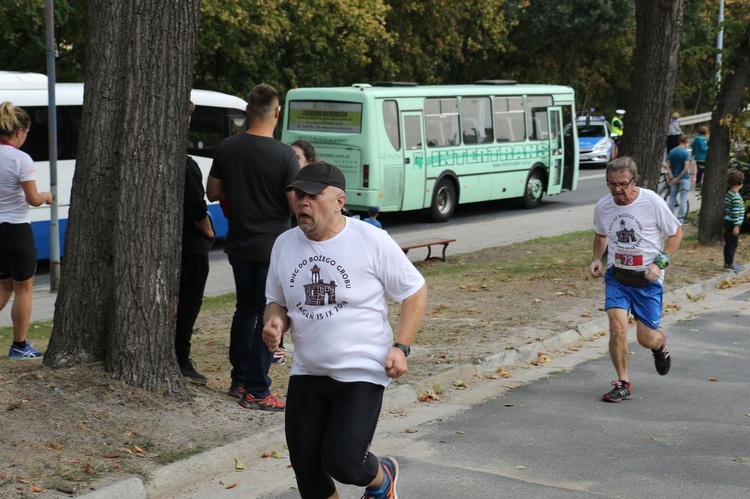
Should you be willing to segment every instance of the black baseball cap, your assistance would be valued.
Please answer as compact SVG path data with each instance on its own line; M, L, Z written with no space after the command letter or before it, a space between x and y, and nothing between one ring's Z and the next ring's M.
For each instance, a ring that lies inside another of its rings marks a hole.
M285 188L285 192L295 189L299 189L309 195L316 195L329 186L337 187L343 190L347 189L344 174L335 166L326 162L314 162L300 169L294 181Z

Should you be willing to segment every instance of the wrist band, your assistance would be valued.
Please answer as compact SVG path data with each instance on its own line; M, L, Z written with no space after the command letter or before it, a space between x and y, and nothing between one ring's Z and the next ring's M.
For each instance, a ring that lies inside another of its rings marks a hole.
M668 267L671 261L671 260L670 256L666 253L662 252L658 254L653 263L659 267L660 269L664 269Z

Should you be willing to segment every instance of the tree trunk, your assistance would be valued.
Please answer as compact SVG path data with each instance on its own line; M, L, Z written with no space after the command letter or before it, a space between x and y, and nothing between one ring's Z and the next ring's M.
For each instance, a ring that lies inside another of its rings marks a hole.
M701 192L702 199L699 220L699 243L708 245L723 242L724 199L727 187L726 182L730 152L730 140L729 127L740 114L743 107L743 96L750 84L750 37L746 35L735 53L737 57L731 61L727 61L730 65L725 67L726 77L722 83L715 109L712 114L710 126L710 143L709 152L706 162L703 185ZM746 176L745 183L750 182Z
M60 290L56 304L53 330L44 363L51 367L68 367L82 362L103 361L106 369L133 386L169 393L185 392L174 354L175 307L179 282L180 243L189 97L193 74L194 46L197 33L199 0L120 0L88 0L87 20L88 28L84 103L79 151L72 191Z
M635 0L636 25L635 70L631 79L631 96L627 113L626 127L620 150L620 155L630 155L638 165L641 185L651 189L656 187L662 161L664 157L667 127L674 93L678 64L679 45L683 19L683 0Z

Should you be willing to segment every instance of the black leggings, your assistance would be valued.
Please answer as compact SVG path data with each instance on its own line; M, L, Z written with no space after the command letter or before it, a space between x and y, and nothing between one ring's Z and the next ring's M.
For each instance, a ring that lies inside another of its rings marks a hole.
M724 220L724 261L725 266L729 266L734 264L734 258L738 245L739 239L739 235L733 235L734 226L733 222Z
M366 382L341 382L325 376L304 376L296 375L290 377L285 415L285 428L287 443L300 494L303 499L322 499L330 497L335 491L334 479L342 483L366 487L377 475L378 459L368 452L381 410L384 386Z

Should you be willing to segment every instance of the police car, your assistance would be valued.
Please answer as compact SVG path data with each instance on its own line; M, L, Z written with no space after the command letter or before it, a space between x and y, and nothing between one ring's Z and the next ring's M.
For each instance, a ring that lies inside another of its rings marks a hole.
M578 118L577 123L579 147L579 162L582 166L586 165L599 166L604 167L610 161L616 157L616 149L614 140L611 136L610 123L602 116L583 116Z

